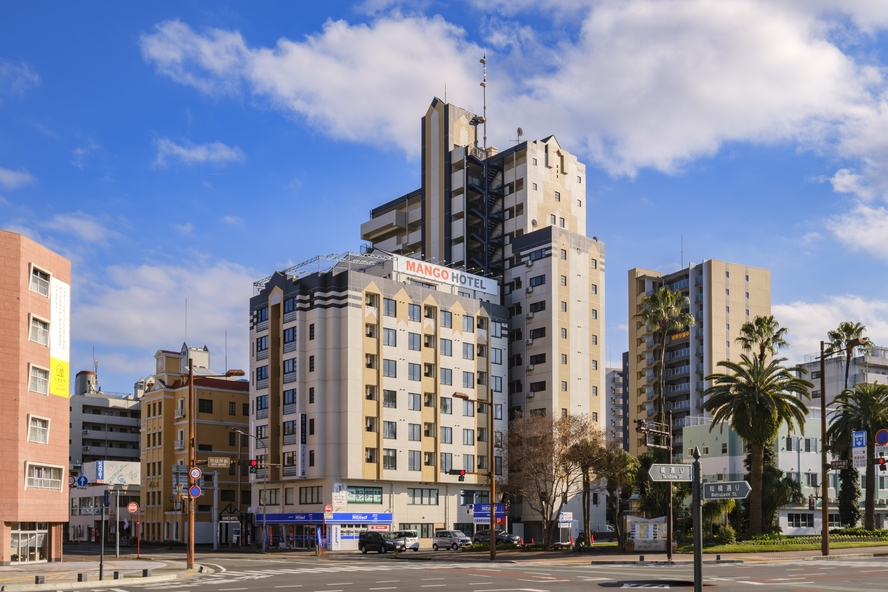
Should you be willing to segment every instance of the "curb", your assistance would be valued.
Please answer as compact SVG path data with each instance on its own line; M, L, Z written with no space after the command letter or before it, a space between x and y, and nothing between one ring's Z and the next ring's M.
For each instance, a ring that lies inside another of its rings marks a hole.
M808 557L803 560L807 561L823 561L838 560L851 559L874 558L876 554L870 553L860 553L858 554L846 554L838 555L818 556Z
M165 582L177 579L175 574L133 578L122 578L117 580L109 579L80 582L49 582L42 584L7 584L0 586L0 591L4 592L11 591L58 590L67 590L89 588L116 587L120 586L126 583L139 585L148 583Z
M693 560L671 561L615 561L592 561L590 565L636 565L659 566L682 565L680 566L693 565ZM739 559L730 559L726 560L704 560L702 564L743 564L745 560Z

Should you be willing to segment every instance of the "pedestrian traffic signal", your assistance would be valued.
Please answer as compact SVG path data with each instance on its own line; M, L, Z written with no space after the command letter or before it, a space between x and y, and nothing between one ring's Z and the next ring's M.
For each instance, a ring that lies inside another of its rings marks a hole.
M815 508L815 498L811 497L809 497L808 502L808 507L809 511L813 511Z
M876 459L876 463L879 467L880 471L884 471L888 470L888 467L886 467L886 461L887 459L881 457Z
M249 472L253 474L257 473L258 469L258 461L255 459L251 459L249 462Z

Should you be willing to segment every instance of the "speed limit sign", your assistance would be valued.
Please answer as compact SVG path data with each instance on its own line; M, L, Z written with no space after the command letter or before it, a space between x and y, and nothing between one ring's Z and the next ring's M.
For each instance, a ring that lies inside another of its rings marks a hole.
M192 467L189 472L190 476L193 480L199 480L202 475L202 470L198 467Z

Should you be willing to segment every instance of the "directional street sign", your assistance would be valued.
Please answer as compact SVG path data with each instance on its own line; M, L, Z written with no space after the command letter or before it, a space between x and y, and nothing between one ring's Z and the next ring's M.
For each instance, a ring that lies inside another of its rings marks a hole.
M670 481L681 482L692 482L692 466L688 464L653 464L648 472L653 482L666 482Z
M830 463L830 469L832 470L849 468L850 464L850 461L846 459L838 459L840 460L835 460Z
M751 489L747 481L735 481L731 482L703 483L703 500L724 499L744 499L748 497Z
M854 431L852 435L852 459L854 468L866 468L867 462L866 453L867 435L867 431Z
M208 457L207 462L208 468L229 468L231 461L231 459L227 457Z
M86 476L81 475L76 479L76 483L78 487L86 487L88 484L88 480Z

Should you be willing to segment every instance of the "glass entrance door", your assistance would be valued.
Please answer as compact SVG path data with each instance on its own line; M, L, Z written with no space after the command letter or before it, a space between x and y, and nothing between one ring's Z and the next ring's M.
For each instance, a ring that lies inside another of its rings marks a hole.
M19 563L30 562L42 562L47 560L48 554L48 531L46 523L14 523L11 538L10 561Z

